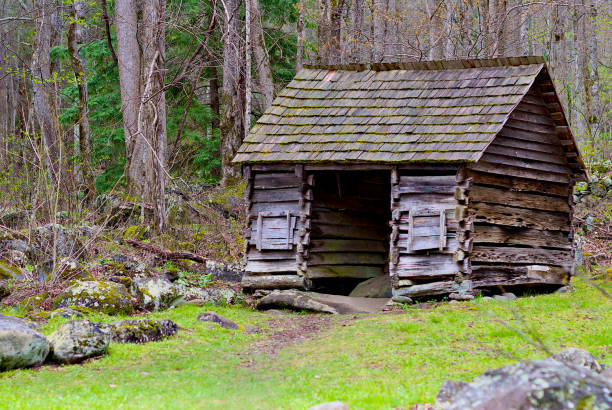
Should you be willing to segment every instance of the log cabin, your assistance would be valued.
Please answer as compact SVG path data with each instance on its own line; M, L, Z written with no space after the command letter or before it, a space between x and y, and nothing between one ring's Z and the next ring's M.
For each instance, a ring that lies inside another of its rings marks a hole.
M298 73L253 127L233 160L241 165L247 182L246 273L241 283L246 290L296 288L346 295L361 280L389 274L394 295L421 298L531 287L552 290L568 282L573 268L572 189L576 181L585 179L584 164L544 60L540 57L505 58L338 66L309 66Z

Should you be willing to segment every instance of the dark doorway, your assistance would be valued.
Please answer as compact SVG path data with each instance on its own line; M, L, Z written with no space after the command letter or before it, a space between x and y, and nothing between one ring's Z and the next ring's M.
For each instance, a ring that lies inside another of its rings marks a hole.
M370 278L388 274L388 263L391 209L390 211L390 171L321 171L314 173L314 183L311 216L311 232L307 274L312 284L312 289L321 292L348 295L358 283Z

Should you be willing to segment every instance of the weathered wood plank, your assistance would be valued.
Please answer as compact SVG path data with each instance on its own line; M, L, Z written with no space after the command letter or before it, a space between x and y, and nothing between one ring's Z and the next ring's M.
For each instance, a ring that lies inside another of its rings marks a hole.
M380 252L384 253L387 252L388 245L386 240L373 240L351 239L312 239L309 248L311 253L332 252Z
M296 264L295 257L292 259L284 260L262 261L253 261L249 260L245 269L247 273L255 274L260 273L288 272L295 272L297 269Z
M544 246L554 248L571 249L572 245L568 237L568 233L560 231L541 230L526 228L521 228L493 225L482 224L474 223L471 235L475 244L492 243L520 245L528 245L536 247L540 247Z
M455 180L455 175L446 175L438 176L440 175L422 176L404 176L400 176L399 191L401 194L414 193L433 193L450 194L454 192L454 188L457 184Z
M401 254L399 262L396 266L391 268L391 273L403 278L428 278L432 277L453 275L460 270L460 266L452 260L452 256L441 254L419 255L415 255Z
M260 212L284 212L289 211L292 213L296 214L300 212L299 201L287 201L289 202L265 203L266 202L258 203L252 203L249 212L252 215L256 215ZM306 205L310 206L309 204Z
M270 189L264 190L254 190L252 197L252 202L259 203L271 203L278 202L299 201L301 195L297 187L293 188Z
M511 263L542 264L547 264L559 266L570 266L573 260L571 251L567 250L556 250L528 248L505 247L483 246L479 245L474 247L470 256L471 263L479 262Z
M511 208L506 206L474 202L470 206L469 213L472 217L474 223L482 222L492 224L513 226L546 230L552 230L569 231L570 225L569 215L565 214L546 211L542 211L519 208Z
M454 187L453 191L447 194L407 194L401 195L399 203L399 208L403 211L407 211L411 208L442 207L453 207L457 202L454 197Z
M306 276L310 279L337 277L352 278L365 278L363 279L384 275L384 266L378 266L348 265L334 265L332 266L308 266Z
M535 170L501 164L489 163L481 160L481 161L471 165L472 170L485 172L502 175L531 179L538 181L546 181L560 183L569 183L569 176L561 174L554 173Z
M264 190L284 188L297 188L300 182L294 173L256 173L254 180L253 187L258 190Z
M568 213L570 209L566 198L555 197L521 192L515 192L504 189L492 188L479 185L474 185L469 193L471 202L480 202L493 203L517 207Z
M509 157L550 163L559 165L566 166L567 162L564 155L551 154L512 147L512 149L501 144L493 143L487 148L486 152L492 154L501 155Z
M533 152L548 153L552 155L563 155L565 152L562 147L557 144L547 144L525 140L518 137L520 133L513 133L502 130L495 139L494 142L497 145L512 148L516 148Z
M350 253L346 252L332 253L316 253L312 252L308 259L308 266L329 265L384 265L387 261L387 257L386 253Z
M265 250L259 251L253 248L250 248L247 254L247 261L260 261L267 260L271 261L276 260L286 260L294 258L295 254L294 250Z
M520 191L547 194L567 197L569 193L569 188L567 184L558 184L543 182L520 178L503 175L497 175L472 171L467 171L474 181L474 185L478 183L481 184L498 186L508 188L515 191Z
M304 288L304 278L297 275L272 275L256 276L244 275L241 283L243 288L252 289L284 289L297 288L299 289Z
M456 238L456 233L450 233L446 236L447 242L442 251L439 250L440 242L440 235L420 236L414 236L412 239L412 251L429 250L446 254L452 254L459 248L459 244ZM401 231L397 245L398 248L402 254L409 253L407 244L408 242L408 234Z
M549 172L564 175L571 173L569 169L566 165L561 165L533 160L494 154L487 150L480 160L490 163L506 165L517 168L525 168L531 171L538 171Z

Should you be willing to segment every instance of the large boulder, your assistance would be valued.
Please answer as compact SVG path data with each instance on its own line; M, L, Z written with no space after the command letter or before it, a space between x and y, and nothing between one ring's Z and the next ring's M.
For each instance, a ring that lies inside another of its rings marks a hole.
M173 321L169 320L136 319L138 320L125 320L113 323L111 326L111 336L113 342L122 343L144 343L161 340L173 335L177 332L178 326Z
M21 319L0 314L0 371L35 366L42 364L49 353L49 344L44 335L33 329L33 325Z
M54 253L59 258L75 256L82 251L82 245L78 238L78 234L59 224L49 224L38 227L33 231L33 235L35 246L31 251L30 257L35 263L40 264L47 263L52 260Z
M132 288L132 292L137 298L141 306L148 310L163 310L176 305L182 298L182 296L177 286L165 278L137 278L133 280Z
M389 275L384 275L366 280L358 284L348 296L355 297L384 298L392 298L391 279Z
M5 280L0 280L0 300L1 300L6 297L10 294L10 290L8 282Z
M48 339L52 346L51 359L57 363L68 364L77 363L89 358L100 356L106 353L110 340L110 333L106 326L85 320L67 322L50 335Z
M542 360L522 362L487 371L470 383L448 381L443 384L433 408L440 409L574 409L578 408L601 409L612 409L612 383L591 369L593 367L589 360L584 361L585 355L573 353L559 356L560 360L555 359L555 356Z
M569 363L587 368L597 373L602 373L602 366L598 362L596 358L589 352L585 350L576 348L568 348L557 353L551 356L551 358L565 363Z
M112 315L119 314L129 314L133 312L134 308L132 298L125 286L119 283L99 281L92 281L76 280L59 296L55 300L55 307L67 307L74 306L86 308Z

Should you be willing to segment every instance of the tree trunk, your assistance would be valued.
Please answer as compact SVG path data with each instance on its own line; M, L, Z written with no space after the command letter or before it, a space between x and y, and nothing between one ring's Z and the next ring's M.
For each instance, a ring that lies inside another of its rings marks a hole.
M348 59L355 63L363 63L364 56L363 51L364 46L363 37L364 10L362 0L352 0L352 24L353 24L351 36L349 38L352 42L352 47L351 58Z
M262 109L265 111L271 104L274 98L274 85L273 81L269 55L266 47L262 21L261 18L258 0L250 0L251 4L251 40L253 43L253 53L255 60L255 70L257 74L257 81L262 101Z
M251 0L245 0L245 51L244 55L245 61L245 98L244 121L244 137L246 138L250 129L251 121L252 91L252 69L251 65L252 57L251 59L252 48L251 43L252 39L251 34L251 10L252 12Z
M167 149L165 101L164 87L165 55L165 0L154 0L140 3L127 0L117 0L116 5L117 21L117 47L122 105L126 146L126 178L129 190L140 195L144 203L152 204L154 211L154 226L160 233L165 230L167 222L165 203L165 188L167 181L166 165Z
M344 0L334 0L331 4L332 6L330 18L330 64L342 64L341 57L342 53L341 46L341 30L342 16L344 8Z
M383 61L384 55L384 40L385 42L384 33L384 5L383 0L372 0L371 11L372 15L373 35L371 42L373 48L372 50L373 62L378 63Z
M32 100L34 111L42 139L44 155L43 160L55 185L59 185L61 181L62 158L64 154L57 108L56 88L51 69L50 52L53 28L52 16L54 4L48 0L44 0L35 3L35 14L34 18L35 28L35 34L33 44L33 53L31 63L32 85Z
M72 66L74 73L79 95L78 110L78 136L80 159L80 168L83 175L83 181L85 185L85 197L91 202L95 197L95 187L94 174L91 157L90 138L90 129L88 113L88 93L85 66L83 59L79 52L78 47L82 42L82 28L78 22L85 20L85 5L83 1L75 1L70 5L71 22L67 33L68 41L68 49Z
M213 116L211 122L211 126L213 130L219 128L220 124L220 112L219 89L219 83L217 69L216 67L210 67L209 70L210 106Z
M239 18L239 12L240 0L226 0L224 4L225 10L224 15L225 19L223 55L223 81L221 101L223 110L220 127L220 150L222 158L222 185L229 186L237 184L241 179L240 167L232 163L235 154L240 146L244 132L244 91L241 87L242 80L240 71L243 64L240 51Z
M441 11L437 4L439 3L434 0L424 0L427 17L428 35L428 48L429 50L428 55L430 60L440 60L444 58L441 37L439 33L442 28L442 24L440 16Z
M317 57L320 64L330 64L330 55L331 33L331 0L319 0L319 22L317 30L317 43L318 47L317 51L318 55Z
M297 36L296 64L296 73L303 69L303 57L304 49L303 51L304 37L304 17L305 9L304 0L299 0L297 7L298 7L298 16L296 28Z

